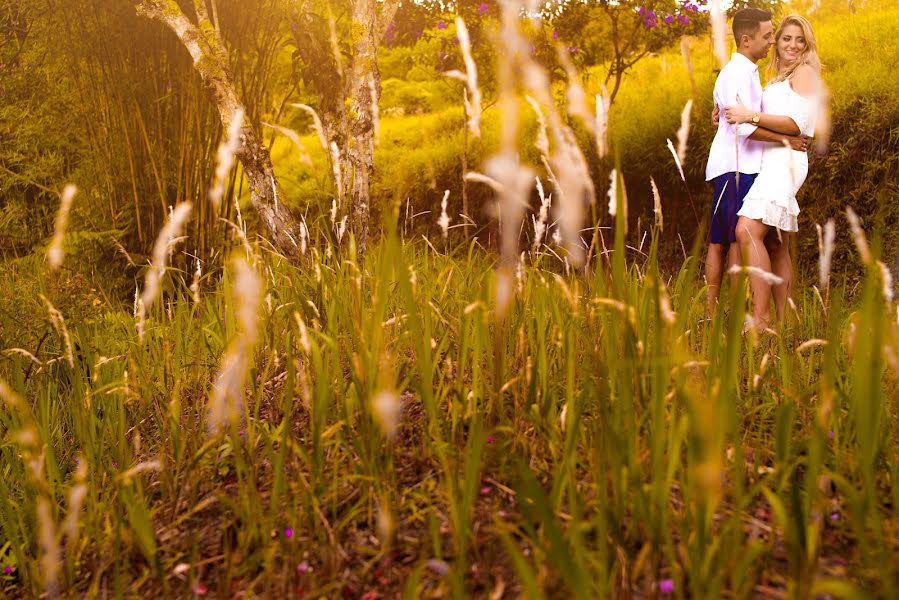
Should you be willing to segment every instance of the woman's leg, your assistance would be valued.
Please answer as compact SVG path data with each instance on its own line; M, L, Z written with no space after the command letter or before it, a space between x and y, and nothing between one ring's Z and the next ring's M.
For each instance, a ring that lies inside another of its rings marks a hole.
M778 321L783 323L787 315L787 304L792 292L792 282L793 278L792 261L790 254L790 234L786 232L780 232L780 240L775 238L769 247L770 258L772 266L772 272L783 280L783 283L771 287Z
M740 216L736 229L736 235L742 249L744 258L749 266L758 268L766 272L771 272L771 263L768 251L765 245L765 240L769 227L759 220L755 220ZM763 329L768 326L770 319L770 309L771 285L762 278L751 274L749 280L753 298L753 311L756 327Z

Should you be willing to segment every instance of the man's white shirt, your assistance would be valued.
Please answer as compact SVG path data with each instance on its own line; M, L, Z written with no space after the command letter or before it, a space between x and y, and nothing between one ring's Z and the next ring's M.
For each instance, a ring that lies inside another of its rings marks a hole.
M735 125L728 123L724 116L725 107L737 104L738 100L746 107L756 112L761 112L762 104L762 88L757 65L740 53L733 53L731 59L722 70L717 78L714 89L714 100L721 112L715 137L712 144L706 170L706 181L711 180L725 173L739 172L756 175L760 170L764 143L748 138L758 127L750 123Z

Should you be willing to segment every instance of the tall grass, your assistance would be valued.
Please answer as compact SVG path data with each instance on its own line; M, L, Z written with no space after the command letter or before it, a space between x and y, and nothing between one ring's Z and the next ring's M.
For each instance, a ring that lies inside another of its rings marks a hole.
M443 254L424 242L404 243L393 233L360 265L349 249L313 255L299 267L265 254L256 267L267 289L239 420L220 434L208 427L207 405L223 350L244 334L229 292L230 270L195 303L188 274L169 271L166 297L149 308L142 342L131 313L111 307L98 320L70 326L75 366L45 351L34 360L14 352L5 361L0 529L3 537L4 594L37 594L56 585L42 562L59 553L59 589L72 593L187 595L205 588L218 597L239 590L262 594L358 595L368 590L418 597L432 589L463 597L499 590L539 597L610 597L626 590L649 597L670 589L678 597L755 597L776 589L802 599L823 591L854 598L864 589L887 598L895 587L895 411L891 399L898 338L894 307L884 303L880 270L871 265L858 303L844 307L835 288L827 315L813 291L797 297L799 320L777 336L755 340L741 335L745 281L734 285L732 311L706 322L695 251L674 279L659 271L654 231L641 250L626 257L623 235L588 278L561 275L559 260L546 250L534 253L517 278L518 294L505 317L506 336L494 337L492 258L477 243ZM79 485L85 490L76 530L58 528ZM385 391L401 404L394 436L382 426Z

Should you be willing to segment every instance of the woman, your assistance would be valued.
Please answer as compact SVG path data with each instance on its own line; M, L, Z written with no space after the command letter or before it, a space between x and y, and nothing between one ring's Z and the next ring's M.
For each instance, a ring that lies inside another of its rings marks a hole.
M798 230L797 217L800 210L795 196L809 173L807 153L794 150L784 144L765 142L761 169L738 214L736 236L749 266L775 273L783 282L773 286L777 317L783 319L792 281L792 262L789 254L788 235ZM769 67L769 81L763 93L762 106L763 113L756 113L739 104L725 109L725 116L730 123L750 123L786 135L813 135L822 87L820 76L821 67L813 31L808 21L799 15L790 15L783 20L775 34L775 56ZM773 287L764 277L752 274L750 282L753 297L755 326L761 329L767 328L769 321L769 306Z

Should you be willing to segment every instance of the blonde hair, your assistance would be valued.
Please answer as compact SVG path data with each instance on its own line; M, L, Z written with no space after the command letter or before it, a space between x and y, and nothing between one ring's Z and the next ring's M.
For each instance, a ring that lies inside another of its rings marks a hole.
M779 42L785 28L791 25L797 26L802 30L806 45L802 52L795 62L780 77L780 55L776 45L774 59L770 61L768 68L768 80L789 79L800 65L807 64L820 74L822 66L818 54L817 45L811 25L808 20L797 14L791 14L783 19L775 34L775 41Z

